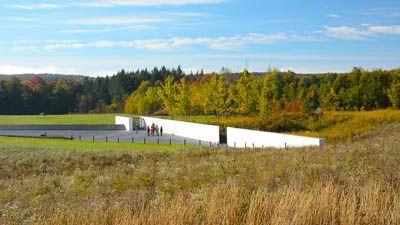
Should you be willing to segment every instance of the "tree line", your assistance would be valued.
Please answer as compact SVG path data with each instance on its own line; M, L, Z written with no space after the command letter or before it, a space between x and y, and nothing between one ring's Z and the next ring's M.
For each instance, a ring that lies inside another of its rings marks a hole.
M366 71L360 68L354 68L351 72L342 74L330 73L319 75L298 75L290 71L286 72L275 71L261 78L257 78L246 70L238 79L233 79L227 74L213 74L188 78L183 76L178 82L175 77L167 77L163 83L153 84L147 81L143 81L136 91L132 93L125 103L125 112L129 113L146 114L160 113L172 115L203 115L210 114L227 116L232 115L258 115L267 116L271 113L282 111L295 112L311 112L320 107L327 110L349 110L353 111L362 110L384 109L390 107L400 109L400 69L386 71L382 70Z
M109 113L122 112L140 114L198 115L266 115L279 111L300 112L310 112L319 107L329 110L368 110L390 108L400 109L400 69L366 71L360 68L354 68L351 72L338 74L334 73L315 75L300 75L290 71L286 72L274 71L263 76L251 74L246 70L240 75L224 70L219 73L207 74L202 73L186 75L178 65L177 69L155 68L149 71L147 69L127 72L122 70L113 76L92 78L86 77L81 81L68 78L62 78L57 81L45 81L40 77L24 82L15 77L0 82L0 114L37 114L41 113L54 114L79 113Z
M11 76L8 80L0 80L0 114L7 115L36 114L42 113L51 114L84 113L90 113L123 112L125 100L129 97L130 94L138 88L142 81L147 81L154 85L161 83L169 76L175 77L179 79L185 75L179 65L176 69L168 69L162 66L159 70L156 66L153 70L149 71L147 69L127 72L122 70L113 76L109 77L100 77L94 78L86 77L79 81L70 77L62 78L57 81L46 81L42 78L38 76L28 81L23 82L15 76Z

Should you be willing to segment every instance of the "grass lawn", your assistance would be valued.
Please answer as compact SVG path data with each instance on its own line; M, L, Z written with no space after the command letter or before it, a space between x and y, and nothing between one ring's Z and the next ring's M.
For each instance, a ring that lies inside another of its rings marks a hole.
M20 124L37 125L62 124L86 124L90 125L99 124L114 124L115 120L115 116L119 115L135 117L134 115L120 114L69 114L65 115L47 115L43 116L37 115L0 115L0 125L16 125Z
M25 138L4 137L0 137L0 148L6 149L7 148L23 148L40 149L71 150L94 151L110 151L108 152L117 151L170 151L193 148L194 146L186 145L188 146L180 145L157 144L125 143L121 142L121 143L112 142L96 141L95 142L89 141L65 140L47 139Z

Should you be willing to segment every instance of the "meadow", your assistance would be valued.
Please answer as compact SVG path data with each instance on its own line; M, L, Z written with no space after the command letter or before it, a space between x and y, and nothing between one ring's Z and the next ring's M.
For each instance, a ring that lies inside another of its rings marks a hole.
M207 124L219 125L221 130L228 126L266 131L277 132L322 138L326 138L327 143L335 143L350 142L365 136L364 133L375 129L393 124L400 124L400 110L388 110L364 111L357 111L353 112L347 111L331 111L325 112L321 115L313 114L308 115L292 113L278 113L263 117L257 116L235 116L227 117L205 116L193 116L189 117L177 116L174 119Z
M68 150L91 151L104 151L108 152L117 151L149 151L158 150L173 151L181 149L185 149L193 147L189 145L167 144L153 144L133 143L109 141L110 142L100 141L91 141L83 140L81 141L75 140L44 139L30 138L1 137L0 138L0 147L5 148L30 148L40 150L40 149L59 150Z
M391 124L364 133L365 138L348 143L330 144L326 148L274 149L235 149L193 148L184 150L166 151L162 149L150 151L137 149L113 151L99 150L74 150L61 147L51 148L6 145L0 141L0 224L184 224L350 224L400 224L400 125Z
M126 114L67 114L65 115L43 115L45 116L37 115L0 115L0 125L16 125L21 124L38 125L69 124L85 124L89 125L104 124L115 124L115 116L121 115L122 116L126 116Z

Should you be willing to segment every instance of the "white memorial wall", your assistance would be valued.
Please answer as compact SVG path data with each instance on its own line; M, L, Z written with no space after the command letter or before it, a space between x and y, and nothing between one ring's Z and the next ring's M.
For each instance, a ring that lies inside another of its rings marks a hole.
M266 132L244 129L228 127L227 130L227 143L228 147L236 147L240 148L249 147L266 147L273 147L277 148L294 147L319 146L325 146L325 139L308 137L292 135L269 132Z
M133 131L134 127L133 126L133 119L129 117L115 116L115 124L120 125L125 125L126 131Z
M167 134L175 135L192 139L204 141L215 143L219 143L219 126L209 125L187 122L171 120L155 118L151 117L145 117L141 116L141 127L147 128L147 126L151 126L153 123L158 126L163 128L163 132Z

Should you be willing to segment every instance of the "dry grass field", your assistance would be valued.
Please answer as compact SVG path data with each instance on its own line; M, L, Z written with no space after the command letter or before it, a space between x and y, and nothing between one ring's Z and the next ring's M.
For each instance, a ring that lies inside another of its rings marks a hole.
M198 149L167 151L97 151L50 149L30 147L0 147L0 224L186 224L322 224L400 224L400 125L389 125L363 134L365 138L344 144L333 144L323 148L309 148L282 150L276 149Z
M363 111L329 111L325 112L321 115L311 114L307 115L300 113L282 113L272 114L268 117L252 116L235 116L227 117L205 116L195 116L186 118L181 116L174 117L175 119L201 123L218 125L222 128L227 126L267 131L293 134L307 136L326 138L327 143L336 143L349 142L357 140L361 137L366 137L363 134L376 128L381 128L393 124L400 124L400 110L396 110L386 109L387 110Z

